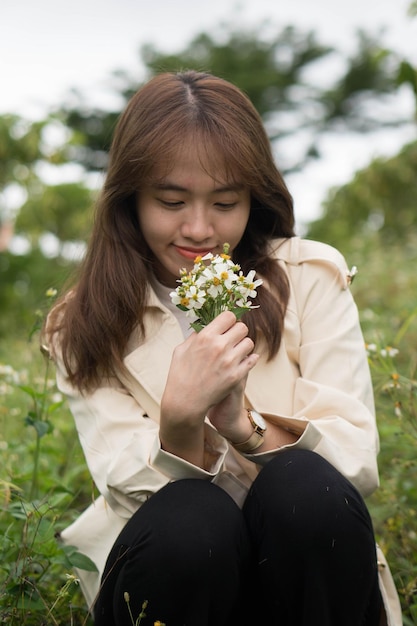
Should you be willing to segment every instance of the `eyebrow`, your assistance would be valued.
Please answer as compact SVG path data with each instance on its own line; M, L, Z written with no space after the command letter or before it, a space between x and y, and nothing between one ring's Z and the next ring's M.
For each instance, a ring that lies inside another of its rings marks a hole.
M160 181L162 182L157 182L152 185L155 189L163 191L171 191L188 192L189 190L187 188L170 181ZM244 185L240 183L234 184L227 184L223 186L217 187L213 189L212 193L221 193L228 192L241 191L244 187Z

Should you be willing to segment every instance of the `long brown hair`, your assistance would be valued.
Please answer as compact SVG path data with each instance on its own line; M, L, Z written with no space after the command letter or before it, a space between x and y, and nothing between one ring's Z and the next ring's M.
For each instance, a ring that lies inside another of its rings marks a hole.
M144 339L143 315L146 308L153 258L139 227L136 211L136 194L150 179L154 167L162 162L171 163L180 143L192 137L210 157L215 152L228 169L225 176L234 176L245 182L251 192L251 210L246 230L232 256L245 273L254 268L270 287L259 289L257 303L261 306L245 318L252 338L267 337L269 359L276 353L280 344L289 289L285 273L268 254L268 244L273 238L294 236L294 220L292 198L274 162L269 141L259 115L248 98L235 85L206 73L187 71L180 73L164 73L152 79L134 95L118 122L110 151L106 180L96 207L96 216L86 255L80 267L77 283L71 294L49 319L48 334L58 332L64 360L70 382L81 390L90 390L99 385L102 377L115 375L123 366L123 357L129 337L136 326Z

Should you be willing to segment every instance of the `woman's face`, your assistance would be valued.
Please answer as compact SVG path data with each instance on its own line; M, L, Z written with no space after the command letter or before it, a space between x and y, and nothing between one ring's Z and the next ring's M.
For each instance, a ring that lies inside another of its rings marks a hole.
M250 193L243 181L231 183L224 179L224 174L220 168L206 168L202 164L198 151L192 148L185 148L178 153L172 169L155 169L152 176L153 182L142 189L137 198L137 210L140 227L144 237L155 258L155 272L158 280L168 286L175 287L181 268L192 269L195 257L210 252L217 254L222 252L224 243L229 243L231 254L239 242L244 232L248 221L250 209Z

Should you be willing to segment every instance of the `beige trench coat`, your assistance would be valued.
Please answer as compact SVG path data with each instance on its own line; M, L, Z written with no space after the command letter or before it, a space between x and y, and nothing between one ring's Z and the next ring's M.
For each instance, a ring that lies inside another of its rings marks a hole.
M273 241L273 253L287 272L291 289L280 352L268 363L261 346L256 347L262 356L249 376L246 389L247 403L271 421L299 433L299 439L291 447L313 450L322 455L348 478L365 497L378 487L377 455L378 443L371 382L364 342L359 325L357 309L349 290L349 271L341 254L325 244L294 238ZM56 356L58 388L67 396L89 469L101 495L62 535L62 539L90 557L97 565L98 573L79 572L83 591L89 604L93 604L107 556L119 532L130 517L146 499L170 481L190 477L213 481L223 487L240 504L260 468L280 450L244 456L235 452L210 424L206 423L206 471L161 450L158 434L159 409L173 350L184 338L175 316L162 305L152 291L145 317L146 341L142 344L135 333L131 336L125 359L127 373L110 381L88 396L81 396L66 380L61 360ZM399 626L398 601L395 590L390 589L396 605L389 625Z

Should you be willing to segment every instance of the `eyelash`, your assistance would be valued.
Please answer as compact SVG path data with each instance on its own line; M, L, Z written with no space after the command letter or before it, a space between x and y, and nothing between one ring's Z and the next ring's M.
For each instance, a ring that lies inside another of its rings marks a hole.
M165 206L169 208L179 208L183 205L183 201L178 201L172 202L164 200L161 200L161 203ZM219 203L215 203L215 206L222 210L232 209L235 205L236 207L236 202L227 203L223 203L217 202Z
M179 208L184 203L181 201L171 202L163 200L160 200L161 204L169 208Z
M216 206L222 209L229 209L233 208L236 204L236 202L233 202L229 203L216 203Z

